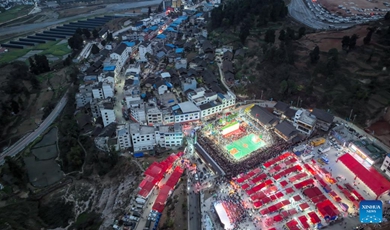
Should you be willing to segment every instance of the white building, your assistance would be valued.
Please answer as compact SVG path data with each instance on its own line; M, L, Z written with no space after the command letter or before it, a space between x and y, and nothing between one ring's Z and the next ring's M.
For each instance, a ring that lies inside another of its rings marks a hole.
M184 92L190 89L195 90L197 86L197 82L195 78L193 77L188 77L181 81L181 88L183 92Z
M157 90L159 95L162 95L168 91L168 88L165 81L162 79L158 80L154 85L154 88Z
M75 94L76 106L77 109L83 107L92 101L92 86L90 85L80 85L79 88L79 92Z
M115 83L115 74L112 72L103 72L99 74L98 79L99 82L106 82L112 85L116 84Z
M149 102L146 106L146 112L147 124L151 126L164 123L163 122L163 114L161 110L159 109L155 103Z
M156 140L158 144L162 147L168 148L177 147L181 146L183 144L183 140L184 136L182 132L181 125L179 124L174 124L174 126L160 126L158 127L158 131L156 131Z
M141 100L137 101L132 101L129 108L130 110L130 115L132 119L141 124L146 125L146 120L145 103Z
M182 58L180 59L176 59L175 62L175 68L178 69L183 68L187 69L187 63L188 65L187 60L186 58Z
M154 149L154 148L156 144L155 132L155 128L154 127L141 125L137 123L131 123L130 125L130 129L131 139L133 144L134 152L141 151L150 150Z
M92 88L92 93L94 98L98 99L102 99L113 98L114 96L114 89L112 83L111 83L107 81L103 82L99 82L95 84Z
M300 132L305 134L307 135L311 135L315 128L317 119L313 116L311 116L309 111L303 109L299 109L295 114L295 116L293 122L294 127Z
M114 60L116 64L116 68L115 70L119 73L125 64L132 52L132 47L130 47L123 43L119 44L110 55L111 60Z
M390 177L390 154L387 154L384 160L380 169L388 176Z
M141 68L139 63L135 63L137 64L133 64L129 65L125 72L126 77L127 76L134 75L139 75L141 71Z
M187 102L180 103L177 105L173 106L171 111L167 114L164 114L163 123L165 124L180 123L198 120L200 119L200 110L195 104L190 101L185 101Z
M119 149L123 150L128 148L131 147L130 127L129 124L124 124L126 125L118 125L117 128L116 132L118 147Z
M144 42L140 44L138 48L139 59L137 60L140 62L146 62L148 61L147 56L146 54L149 53L149 54L153 54L153 51L152 46L150 42Z
M196 88L196 89L188 93L187 96L188 100L192 102L197 106L201 106L200 105L209 103L209 102L217 100L217 93L211 91L207 91L202 87L198 88Z
M106 126L110 124L111 123L116 121L115 113L114 112L114 108L112 104L113 103L109 103L105 102L99 105L100 107L100 113L103 121L103 125Z
M226 94L217 93L217 100L211 101L205 104L203 104L199 106L201 111L201 119L205 119L210 116L221 112L225 109L235 105L236 98L234 94L233 94L229 92Z

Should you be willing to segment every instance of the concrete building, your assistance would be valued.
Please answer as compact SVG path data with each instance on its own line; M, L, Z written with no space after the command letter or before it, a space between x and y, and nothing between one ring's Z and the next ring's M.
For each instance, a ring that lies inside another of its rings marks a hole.
M159 95L161 95L168 91L168 88L166 84L165 80L161 79L159 80L153 85L154 87L157 91Z
M340 125L336 127L335 127L330 131L330 135L334 137L335 139L341 146L348 147L350 143L354 140L354 137L344 125Z
M298 133L298 132L294 126L287 121L282 121L282 122L276 125L274 129L274 132L280 137L286 141L290 141L299 134Z
M148 61L147 57L147 53L149 53L151 56L153 53L152 44L149 42L144 42L140 44L138 48L139 59L137 60L140 62L146 62Z
M127 149L131 147L131 141L130 128L129 124L124 124L126 125L121 125L117 126L116 133L117 141L118 145L118 149L124 150Z
M363 141L355 141L351 142L349 148L359 157L365 162L366 162L370 165L374 165L373 164L378 162L385 157L386 153L383 149L374 143L367 139Z
M255 105L250 111L250 116L263 127L266 129L270 129L274 127L279 123L279 119L273 114L266 109L257 105Z
M141 71L141 68L139 63L135 63L137 64L133 64L129 65L125 72L125 76L135 75L139 75Z
M119 44L110 55L111 60L113 60L116 64L116 72L119 73L128 59L132 52L132 47L129 46L123 43Z
M199 120L200 118L200 109L193 103L189 101L187 101L174 106L172 108L168 113L164 114L163 120L163 124L181 123L184 122Z
M328 131L334 120L334 116L324 110L319 109L315 108L311 113L311 115L313 115L317 118L316 127L324 131Z
M80 85L79 88L79 92L75 94L76 105L76 109L83 107L92 101L93 97L92 92L92 86L90 85Z
M187 67L187 59L185 58L179 58L181 59L176 59L175 62L175 68L178 69L182 68L186 69Z
M158 131L156 131L156 140L159 145L159 146L167 148L173 148L182 146L184 136L180 124L175 124L172 126L160 126L158 127Z
M113 147L115 148L117 145L117 139L115 136L117 123L111 123L110 124L104 127L100 133L94 140L95 146L100 150L108 152L112 146Z
M390 177L390 154L387 154L382 164L380 169L388 176Z
M114 106L110 103L104 102L99 105L100 109L100 113L102 118L104 127L105 127L111 123L116 121L116 119L114 111Z
M195 90L197 86L197 82L195 78L193 77L188 77L181 81L181 88L183 92L185 92L190 89Z
M101 82L95 83L92 87L92 94L94 98L98 99L102 99L113 98L114 96L114 89L113 84L107 81L103 81L105 82Z
M309 112L307 110L301 109L295 113L293 125L298 131L307 135L311 135L313 132L315 128L317 119L313 116L311 116ZM288 107L286 110L287 111Z
M146 112L147 124L150 126L158 125L163 123L163 114L162 112L157 106L154 102L149 102L146 106Z
M156 144L155 129L154 127L149 126L141 125L137 123L131 123L130 126L130 130L131 138L134 150L134 152L141 151L153 150Z
M196 90L192 90L186 94L189 101L193 102L196 106L198 106L209 103L209 102L217 100L218 96L217 97L217 93L211 91L207 91L202 87L198 88L194 89Z
M141 100L137 101L132 101L130 104L129 111L130 109L130 115L133 120L143 125L145 125L147 124L145 107L145 103Z

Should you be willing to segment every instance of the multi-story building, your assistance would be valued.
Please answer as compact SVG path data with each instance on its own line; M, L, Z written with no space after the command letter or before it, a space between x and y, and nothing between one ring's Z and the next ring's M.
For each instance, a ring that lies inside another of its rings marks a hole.
M317 120L316 124L317 128L318 128L324 131L328 131L332 124L334 120L334 116L331 114L325 111L320 109L314 108L310 114L315 116Z
M290 141L299 134L298 133L298 132L294 126L287 121L285 120L275 126L274 131L277 135L286 141Z
M141 68L139 63L135 63L137 64L133 64L129 65L127 69L126 70L125 74L126 76L135 75L139 75L141 71Z
M105 81L103 82L99 82L94 84L92 88L92 93L94 98L99 99L103 99L112 98L114 95L114 89L112 83L108 82L109 81Z
M198 106L209 103L209 102L217 100L217 93L211 91L207 91L202 87L200 87L187 93L187 97L189 101L193 102L194 104Z
M197 86L197 82L195 78L193 77L188 77L181 81L181 88L183 92L185 92L190 89L195 90Z
M163 114L161 110L159 109L155 103L149 102L146 106L146 112L147 124L151 126L152 126L164 123L163 122Z
M130 111L130 115L133 120L141 124L147 125L146 124L146 120L145 103L141 100L137 101L133 101L130 103L131 107L129 107Z
M118 45L110 55L111 60L114 60L116 64L116 68L115 71L120 72L123 67L128 59L132 52L132 44L128 44L122 43L119 45ZM135 45L134 43L133 47Z
M138 50L139 57L138 61L141 62L146 62L148 61L147 54L148 52L150 55L153 54L152 44L149 42L143 42L139 45Z
M177 123L172 126L160 126L158 127L158 131L156 131L156 141L159 145L159 146L167 148L178 147L182 145L184 136L180 124Z
M380 169L388 176L390 177L390 154L387 154L382 164Z
M175 68L178 69L182 68L186 69L187 67L187 59L185 58L179 58L181 59L176 59L175 62Z
M106 82L112 85L116 84L115 83L115 76L114 72L103 72L99 74L98 79L99 82Z
M79 88L79 92L75 94L76 103L76 107L77 109L83 107L87 104L90 103L93 97L92 96L92 89L91 85L80 85Z
M131 147L131 141L130 128L129 124L124 124L126 125L118 125L117 128L116 132L118 147L119 149L123 150Z
M150 126L141 125L137 123L131 123L130 125L130 129L131 139L133 144L134 152L140 151L151 150L155 147L156 143L155 130L155 128Z
M313 116L311 116L309 112L303 109L299 109L295 114L294 120L293 124L296 129L302 133L306 134L307 135L311 135L313 132L315 128L317 119Z
M186 122L198 120L200 119L200 109L193 103L189 101L185 102L182 102L177 105L173 106L169 112L165 114L164 115L163 120L163 124L181 123Z
M114 112L114 108L112 104L113 103L104 102L99 104L100 109L100 113L103 121L103 125L106 126L110 124L111 123L116 121L115 113Z
M213 115L214 115L221 112L225 109L229 107L234 106L236 98L234 94L228 92L226 95L219 93L217 95L217 100L211 101L205 104L200 105L199 107L201 111L201 117L202 119L206 119Z

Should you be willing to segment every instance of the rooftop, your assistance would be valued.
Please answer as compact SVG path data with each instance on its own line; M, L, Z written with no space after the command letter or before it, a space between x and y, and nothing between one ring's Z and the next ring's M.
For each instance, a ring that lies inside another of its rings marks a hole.
M126 125L118 125L117 128L116 133L117 131L117 136L124 136L129 134L129 130L127 129L130 128Z
M334 119L334 116L333 115L329 113L324 110L318 109L316 108L315 107L311 113L313 115L318 119L324 121L328 123L332 123Z
M374 160L378 159L386 154L386 152L380 147L376 145L370 141L365 140L363 141L354 141L353 144L359 148L361 150L373 160Z
M134 134L137 133L142 135L145 134L149 134L154 133L155 129L154 127L150 126L141 125L138 123L131 123L130 126L130 133Z
M301 112L299 119L298 117L298 121L299 121L308 125L313 126L314 126L316 122L316 118L311 117L309 112L305 110L299 110L295 113L299 113L297 112L302 111L302 114Z
M178 105L184 114L185 113L195 112L199 111L199 108L193 103L189 101L184 102L179 104Z

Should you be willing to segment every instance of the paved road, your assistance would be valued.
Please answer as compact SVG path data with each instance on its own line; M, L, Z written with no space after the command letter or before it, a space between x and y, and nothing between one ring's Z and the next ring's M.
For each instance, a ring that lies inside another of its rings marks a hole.
M199 145L199 143L197 143L194 145L197 152L213 169L215 173L221 176L226 174L225 173L220 167L210 156L205 150L202 146Z
M353 23L340 23L340 24L324 22L317 18L315 14L308 7L305 3L304 0L292 0L288 7L289 14L295 19L300 22L312 28L317 29L331 29L328 27L332 25L333 29L341 28L339 29L351 27L355 24Z
M200 203L200 194L194 192L194 186L190 186L190 191L188 195L189 209L189 230L197 230L202 229L201 226L201 222Z
M60 113L63 109L67 102L67 91L61 100L60 100L54 109L49 115L41 124L40 126L27 136L16 143L5 151L1 153L0 160L0 165L2 165L5 163L4 158L8 156L13 157L16 155L32 142L38 137L50 126Z
M105 13L107 14L111 14L116 11L122 11L128 9L143 7L160 4L162 0L150 0L152 1L132 2L128 3L112 4L108 4L105 8L93 11L87 14L85 14L69 17L64 18L48 22L35 23L3 28L0 28L0 36L11 34L26 32L38 30L48 27L64 23L71 20L75 20L80 18L91 17L95 15L100 15Z

